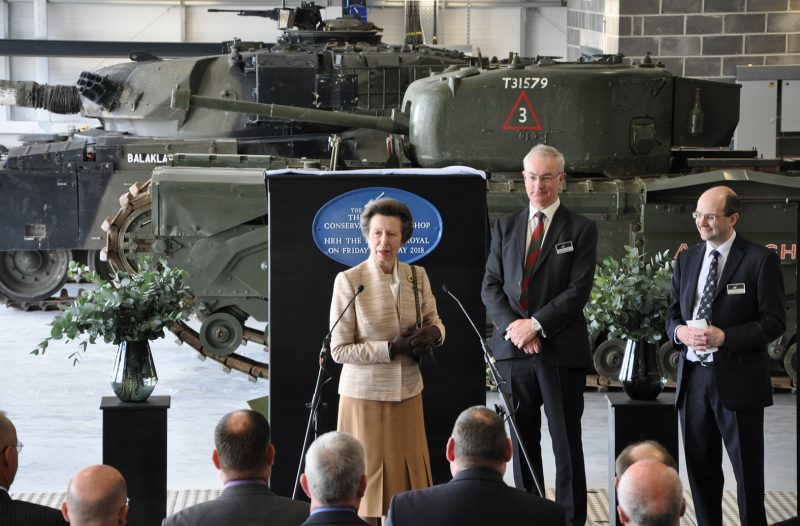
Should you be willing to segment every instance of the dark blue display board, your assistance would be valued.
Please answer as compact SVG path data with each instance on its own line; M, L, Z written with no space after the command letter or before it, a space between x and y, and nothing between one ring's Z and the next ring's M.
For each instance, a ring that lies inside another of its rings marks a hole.
M480 298L488 236L486 182L482 173L466 169L377 172L305 173L267 173L266 182L269 205L269 265L270 311L268 328L270 355L270 419L277 456L270 485L279 495L291 495L308 418L307 403L311 400L316 381L321 343L328 330L329 311L335 275L349 267L326 254L328 245L339 246L334 240L326 245L315 220L319 213L331 215L330 203L348 202L344 195L359 190L375 188L409 192L420 198L418 206L435 208L433 219L419 226L427 231L418 238L425 255L414 263L426 269L446 331L446 344L436 352L436 362L422 364L424 382L423 401L434 482L441 483L451 479L445 456L445 446L457 415L468 406L485 404L485 368L480 343L455 302L441 290L443 283L459 297L478 327L485 327L485 311ZM338 364L330 368L334 378L322 390L322 401L328 405L321 413L319 433L335 430L338 405ZM366 247L347 236L342 235L342 247ZM340 222L358 222L358 210ZM436 212L441 218L441 226L435 224ZM433 235L441 234L434 245Z

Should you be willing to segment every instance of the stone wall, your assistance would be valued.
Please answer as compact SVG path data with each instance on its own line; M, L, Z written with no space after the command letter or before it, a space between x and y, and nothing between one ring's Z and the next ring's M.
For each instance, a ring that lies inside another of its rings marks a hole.
M733 81L738 65L759 65L800 64L800 0L568 0L567 29L568 60L576 60L582 55L597 53L623 53L627 62L639 62L646 52L651 52L654 58L664 63L671 72L678 75Z

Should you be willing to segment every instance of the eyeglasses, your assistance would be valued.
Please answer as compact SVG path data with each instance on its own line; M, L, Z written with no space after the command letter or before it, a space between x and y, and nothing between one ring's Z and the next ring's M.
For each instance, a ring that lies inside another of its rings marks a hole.
M717 218L722 217L729 217L733 214L704 214L696 211L692 213L692 218L696 220L697 219L702 218L709 222L714 222Z
M11 447L15 447L18 453L19 454L20 454L23 448L23 443L22 443L18 441L16 445L12 444L4 446L1 450L0 448L0 454L2 454L7 448Z
M565 172L562 172L556 175L550 174L537 175L526 171L522 171L523 175L526 180L533 182L538 182L547 183L551 182L557 178Z

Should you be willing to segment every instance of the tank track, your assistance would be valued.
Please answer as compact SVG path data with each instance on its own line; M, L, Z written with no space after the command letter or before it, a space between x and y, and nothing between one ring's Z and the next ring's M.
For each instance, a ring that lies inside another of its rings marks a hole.
M138 253L151 252L151 245L145 241L138 239L134 241L129 236L140 223L134 222L148 216L152 201L150 192L151 180L144 182L138 182L130 187L128 193L120 197L120 210L113 216L106 218L101 227L107 234L107 242L100 255L101 260L108 262L114 270L135 271L134 265ZM184 322L178 322L168 328L176 336L179 342L185 343L199 353L201 359L209 358L221 364L226 372L233 370L246 374L253 382L260 378L269 379L269 364L235 353L223 356L216 355L205 349L197 332ZM267 347L264 332L244 326L242 339L244 344L251 342Z
M62 307L70 305L75 298L70 296L65 288L60 290L60 295L37 301L29 301L19 302L0 293L0 304L12 308L24 311L43 311L58 310Z

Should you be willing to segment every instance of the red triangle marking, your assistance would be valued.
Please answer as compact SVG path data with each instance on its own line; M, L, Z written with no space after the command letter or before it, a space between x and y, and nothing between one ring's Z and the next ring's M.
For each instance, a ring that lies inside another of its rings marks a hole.
M525 91L523 89L507 117L501 129L504 130L523 130L538 131L543 129L530 101ZM526 108L530 115L526 115L526 122L534 121L535 125L530 124L524 125L510 124L512 117L516 117L516 114L524 100Z

